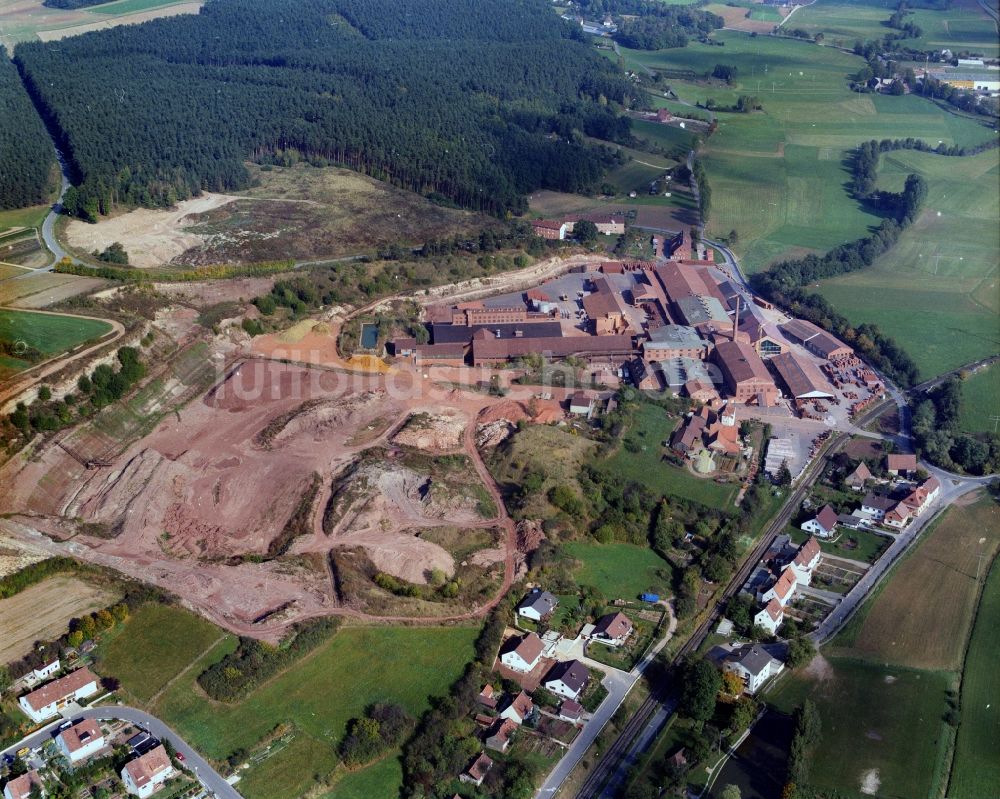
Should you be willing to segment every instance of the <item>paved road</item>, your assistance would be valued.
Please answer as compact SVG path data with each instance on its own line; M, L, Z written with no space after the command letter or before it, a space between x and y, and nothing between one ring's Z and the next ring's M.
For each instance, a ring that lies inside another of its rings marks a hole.
M88 718L102 720L123 720L139 726L147 730L160 740L169 740L176 750L183 755L185 764L190 769L206 788L215 793L218 799L242 799L241 795L174 731L157 718L137 709L125 706L110 705L82 709L71 715L72 719ZM58 727L65 720L60 718L41 730L0 752L0 756L14 753L24 746L35 748L53 737Z

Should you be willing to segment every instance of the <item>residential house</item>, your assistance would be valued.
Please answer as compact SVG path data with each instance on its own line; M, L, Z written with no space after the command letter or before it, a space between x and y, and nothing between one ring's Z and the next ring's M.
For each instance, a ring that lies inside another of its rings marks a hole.
M59 657L32 671L32 677L34 681L39 682L49 679L59 672L61 665Z
M921 514L940 493L940 484L936 477L930 477L917 487L910 492L905 498L901 500L901 504L905 505L913 516L917 516Z
M481 785L487 773L493 765L493 761L483 752L476 758L472 762L466 770L458 777L462 782L469 783L477 786Z
M93 696L98 690L98 678L87 668L81 668L61 678L48 683L19 698L20 707L31 720L38 723L57 715L66 706L78 699Z
M582 392L575 392L571 397L569 403L569 412L574 415L579 415L588 416L592 409L593 403L593 399L589 396Z
M502 719L508 719L519 725L529 718L535 710L535 706L527 693L522 690L499 714Z
M891 510L896 506L897 502L889 497L869 492L862 501L861 511L865 514L869 516L877 522L883 521L887 512Z
M821 549L819 543L815 537L810 536L799 548L795 555L788 565L795 577L798 585L806 586L810 584L813 571L820 561L821 555Z
M903 454L891 453L887 455L887 471L894 476L907 476L916 472L918 467L916 454Z
M844 482L854 491L860 491L864 490L866 482L873 479L873 475L865 462L861 461L853 472L846 477Z
M754 625L761 627L766 630L771 634L775 634L782 623L784 617L782 604L774 597L754 616Z
M564 240L569 232L572 230L572 224L558 220L535 220L531 222L532 232L541 238L555 240Z
M104 736L97 722L92 719L82 719L70 727L60 732L56 739L56 743L61 752L68 758L71 764L79 763L104 748L105 744Z
M584 710L582 706L577 702L571 699L566 699L561 702L558 712L560 719L576 724L581 721Z
M794 573L790 568L786 568L772 585L768 588L758 597L759 601L766 603L773 599L777 600L782 607L786 606L791 600L797 581Z
M485 740L485 746L489 749L503 753L506 752L510 744L513 733L517 730L519 725L514 721L510 719L498 719Z
M909 507L902 502L899 502L884 515L883 522L886 525L898 529L902 529L909 521L911 517L911 513Z
M574 659L556 664L550 669L544 680L543 685L547 690L569 699L577 700L589 681L589 671L582 663Z
M36 786L40 789L42 797L46 796L44 785L37 770L32 770L7 782L3 792L4 799L29 799L32 791Z
M486 684L477 697L477 702L482 705L489 708L494 709L497 707L498 701L496 697L496 693L492 685Z
M611 646L619 646L624 643L633 630L633 623L624 613L618 612L613 614L608 614L597 620L591 635L592 639Z
M547 591L536 588L530 591L520 602L517 609L518 615L538 622L551 615L558 606L559 599Z
M734 650L726 660L723 666L724 671L735 673L744 679L746 694L755 694L769 678L781 672L785 665L768 653L760 644L752 644Z
M532 632L520 638L513 637L507 641L501 651L500 661L505 666L515 671L522 672L529 672L537 665L544 648L544 644L538 636Z
M827 503L815 517L808 520L801 525L802 530L824 538L828 538L832 536L835 530L838 520L838 516L835 510Z
M159 745L145 754L125 764L121 772L122 780L128 793L144 799L154 794L175 772L170 759L163 745Z

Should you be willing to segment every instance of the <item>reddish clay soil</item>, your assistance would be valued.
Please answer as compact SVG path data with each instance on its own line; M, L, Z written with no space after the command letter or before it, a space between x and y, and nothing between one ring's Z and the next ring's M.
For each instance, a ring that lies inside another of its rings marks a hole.
M474 390L462 390L402 367L384 375L362 375L254 359L234 364L216 386L127 449L110 467L87 470L54 443L29 458L16 458L0 469L0 478L11 488L0 499L0 530L52 553L70 553L164 587L207 617L236 632L276 641L293 622L321 615L338 614L371 620L420 621L425 619L370 616L338 603L325 562L331 548L362 545L379 568L419 582L429 569L455 570L449 552L415 535L422 528L453 525L500 528L505 536L502 548L482 551L482 562L504 562L501 596L541 535L524 527L516 531L473 442L483 419L516 421L541 404L536 420L554 419L559 401L530 401L531 388L516 389L521 399L499 399ZM351 512L327 535L321 520L336 474L352 465L362 451L377 445L392 453L397 436L428 452L464 451L501 513L497 519L483 519L469 502L421 497L422 477L389 458L376 461ZM243 561L235 556L263 555L298 507L315 473L321 481L304 529L285 556L264 562ZM495 601L452 617L469 618L485 612ZM281 614L267 615L285 604Z

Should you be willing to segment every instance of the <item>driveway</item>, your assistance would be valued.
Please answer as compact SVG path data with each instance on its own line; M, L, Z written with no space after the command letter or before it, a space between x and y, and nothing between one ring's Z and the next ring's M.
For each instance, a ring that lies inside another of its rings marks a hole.
M184 758L184 763L200 782L219 799L242 799L241 795L202 757L175 732L159 719L143 711L125 706L110 705L80 709L69 716L74 719L87 718L101 720L120 720L129 722L145 729L162 741L169 741ZM52 738L58 726L65 719L59 718L40 731L29 736L0 752L0 757L15 753L22 747L36 748Z

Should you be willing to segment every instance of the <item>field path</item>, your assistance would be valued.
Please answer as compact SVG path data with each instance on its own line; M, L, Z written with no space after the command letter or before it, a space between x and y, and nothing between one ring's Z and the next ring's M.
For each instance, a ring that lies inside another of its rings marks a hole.
M195 667L203 657L207 654L226 637L229 633L222 633L215 639L182 670L164 684L145 704L147 707L154 708L160 697L176 682Z

